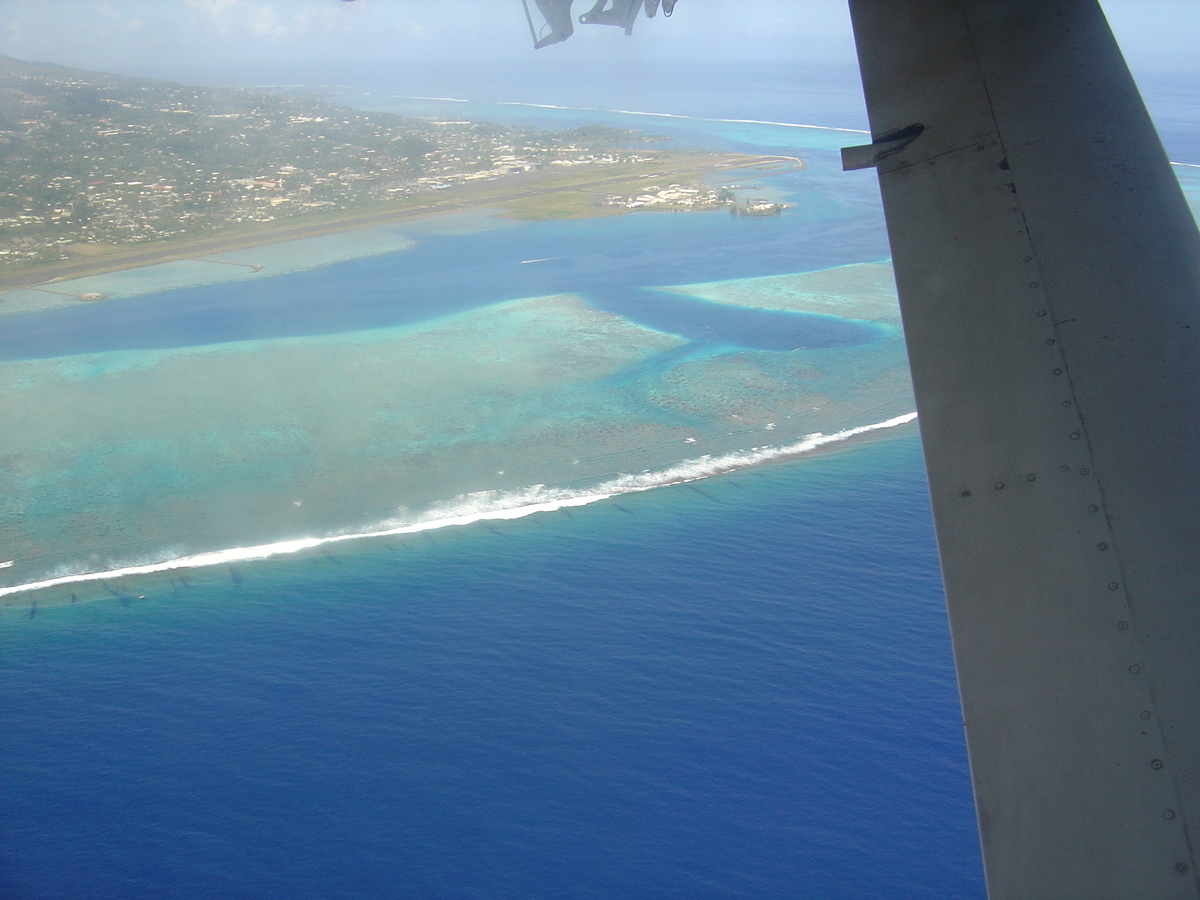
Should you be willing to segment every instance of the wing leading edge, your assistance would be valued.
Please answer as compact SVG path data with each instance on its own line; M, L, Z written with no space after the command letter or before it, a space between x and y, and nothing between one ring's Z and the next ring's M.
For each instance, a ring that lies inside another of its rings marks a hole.
M1199 897L1193 848L1200 823L1200 237L1149 117L1095 0L850 0L874 144L848 152L848 166L876 165L888 224L926 457L964 713L989 892L991 899Z

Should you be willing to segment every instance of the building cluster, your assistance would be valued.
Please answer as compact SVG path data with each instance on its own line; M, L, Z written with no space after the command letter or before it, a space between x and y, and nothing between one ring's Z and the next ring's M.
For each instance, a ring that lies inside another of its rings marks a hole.
M107 246L203 235L235 223L266 223L295 216L347 212L450 187L540 171L568 172L577 167L618 165L653 158L646 151L621 147L637 138L628 132L599 128L547 132L463 121L430 121L348 109L297 96L197 89L143 79L130 79L0 59L0 259L0 264L53 262L87 251L87 245Z
M664 188L657 186L649 186L640 194L623 196L614 194L606 196L601 205L621 207L631 209L648 208L676 209L683 210L715 208L735 203L734 195L728 189L687 186L679 184L671 184Z
M593 167L622 165L649 161L655 157L632 151L621 152L592 150L571 144L549 147L534 145L522 147L499 145L489 168L463 167L458 160L451 160L440 165L436 159L430 159L419 176L403 177L381 187L381 194L391 197L413 195L427 191L444 189L457 185L499 180L506 176L542 171L568 171L575 167Z

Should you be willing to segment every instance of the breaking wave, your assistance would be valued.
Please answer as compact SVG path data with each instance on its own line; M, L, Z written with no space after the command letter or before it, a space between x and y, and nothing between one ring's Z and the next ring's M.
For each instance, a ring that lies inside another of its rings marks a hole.
M832 434L814 433L787 444L760 447L713 456L707 455L655 470L620 475L585 489L536 485L516 491L483 491L456 497L411 518L397 517L379 522L369 530L318 537L297 539L200 553L156 561L130 564L98 572L61 574L35 582L0 588L0 597L64 585L222 565L289 555L325 545L360 539L405 535L486 521L514 520L538 513L583 506L623 494L634 493L697 480L765 463L802 455L827 445L842 442L866 433L892 428L914 421L918 415L914 412L876 423L843 430Z
M596 112L614 114L707 122L713 122L737 124L749 124L861 134L870 134L864 130L821 125L734 118L717 118L657 112L603 108L566 106L515 101L493 101L491 105L580 112ZM487 104L489 101L472 101L460 98L393 95L384 95L395 99L465 103L473 102Z
M709 122L740 124L750 124L863 134L870 133L864 130L809 124L748 119L722 118L706 117L656 112L616 109L581 107L572 107L511 101L501 101L494 104L502 106L514 106L568 111L599 112L614 114Z

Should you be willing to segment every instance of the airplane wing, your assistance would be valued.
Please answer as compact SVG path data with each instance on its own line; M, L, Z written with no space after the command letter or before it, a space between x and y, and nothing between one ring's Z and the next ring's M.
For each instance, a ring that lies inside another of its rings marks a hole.
M849 0L875 144L843 153L847 167L877 167L892 249L932 495L990 898L1196 898L1200 819L1200 236L1142 102L1096 0Z

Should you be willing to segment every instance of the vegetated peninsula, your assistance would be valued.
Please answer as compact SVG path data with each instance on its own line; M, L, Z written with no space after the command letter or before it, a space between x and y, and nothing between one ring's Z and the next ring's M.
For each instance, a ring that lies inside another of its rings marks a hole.
M357 110L287 94L201 88L0 58L0 282L8 285L76 275L228 247L229 239L250 243L276 240L466 206L495 205L525 218L574 217L628 211L612 199L636 191L644 194L654 176L655 202L641 205L672 209L708 208L728 201L701 182L704 174L718 168L773 163L767 158L661 150L661 141L620 129L592 127L556 132L472 122L428 120Z

